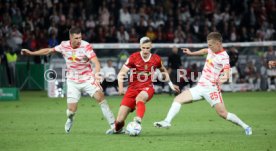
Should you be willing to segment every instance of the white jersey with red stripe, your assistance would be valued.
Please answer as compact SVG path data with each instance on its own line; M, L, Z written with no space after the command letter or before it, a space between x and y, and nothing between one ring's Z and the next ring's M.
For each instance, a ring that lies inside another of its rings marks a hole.
M55 47L54 46L54 51L60 52L63 56L66 62L67 69L67 73L66 75L68 80L75 81L73 82L81 83L92 80L94 81L94 77L92 67L90 63L91 59L96 56L91 45L87 42L82 40L80 46L77 48L73 49L71 45L70 41L65 41L61 42L61 44Z
M227 53L224 49L220 51L215 53L210 49L208 49L208 53L205 64L203 69L202 74L198 82L198 85L205 87L212 86L216 85L218 83L220 75L222 74L225 69L229 69L230 68L229 57Z

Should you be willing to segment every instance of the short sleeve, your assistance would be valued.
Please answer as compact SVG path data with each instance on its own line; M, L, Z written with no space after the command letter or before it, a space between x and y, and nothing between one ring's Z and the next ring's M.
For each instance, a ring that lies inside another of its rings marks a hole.
M161 68L163 65L163 63L160 57L158 55L156 63L157 65L156 64L157 68Z
M89 44L85 47L85 54L87 57L87 58L91 59L95 57L96 55L94 51L93 50L92 46Z
M213 53L211 49L208 48L207 51L208 54L212 54Z
M128 68L134 68L135 67L134 62L134 58L132 54L127 60L124 65Z
M221 63L222 61L223 69L229 69L230 67L229 57L224 57L226 58L222 58Z
M62 45L60 44L54 47L54 51L62 53L63 49L62 50Z

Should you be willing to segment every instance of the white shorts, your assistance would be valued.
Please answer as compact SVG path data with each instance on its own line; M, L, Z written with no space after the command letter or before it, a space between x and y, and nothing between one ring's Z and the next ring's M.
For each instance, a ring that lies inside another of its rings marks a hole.
M202 96L213 108L215 104L219 103L223 103L223 99L222 98L221 93L218 89L217 86L213 86L205 87L198 85L196 85L196 86L190 89L189 89L192 95L192 97L193 101L202 99Z
M92 81L88 81L83 83L77 83L73 81L69 80L67 80L67 103L77 103L79 100L81 96L81 92L85 92L91 96L91 97L99 90L101 90L101 86L99 85L98 85Z

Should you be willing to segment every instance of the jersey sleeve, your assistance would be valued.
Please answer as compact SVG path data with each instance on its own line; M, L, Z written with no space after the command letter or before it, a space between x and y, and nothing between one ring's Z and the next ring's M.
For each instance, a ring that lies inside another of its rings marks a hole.
M95 57L96 55L94 51L93 50L92 46L89 44L85 47L85 54L87 57L87 58L91 59Z
M157 59L156 64L157 68L161 68L163 65L163 63L160 57L158 55L157 57L156 61Z
M54 47L54 53L55 51L58 52L62 53L63 51L62 47L62 43Z
M127 60L124 65L128 68L134 68L135 66L134 62L134 58L132 54Z
M223 69L230 69L230 64L229 57L225 57L221 59L222 65L223 65Z
M207 54L209 54L213 53L211 49L207 48Z

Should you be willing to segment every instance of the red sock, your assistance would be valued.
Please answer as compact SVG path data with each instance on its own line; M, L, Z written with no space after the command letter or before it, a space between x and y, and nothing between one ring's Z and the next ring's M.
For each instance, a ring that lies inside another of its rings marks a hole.
M123 122L119 122L115 121L115 131L117 131L117 132L121 130L123 127L125 123L124 124L124 120Z
M136 103L137 110L136 108L137 112L136 110L136 116L140 117L142 119L144 115L146 108L145 103L142 101L138 101L137 105Z

